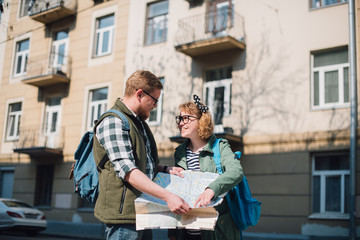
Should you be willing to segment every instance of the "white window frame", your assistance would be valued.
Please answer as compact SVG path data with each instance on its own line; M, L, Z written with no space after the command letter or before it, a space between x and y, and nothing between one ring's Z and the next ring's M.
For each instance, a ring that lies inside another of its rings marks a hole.
M209 21L208 26L208 31L213 33L217 35L221 35L226 33L227 28L232 26L234 21L234 1L226 0L219 1L219 0L212 3L211 3L208 21ZM229 22L231 26L227 26ZM230 22L229 19L229 14L230 16ZM223 14L226 13L226 15ZM230 10L230 14L229 13Z
M350 102L344 102L344 68L349 68L349 63L336 64L318 67L314 67L314 53L311 56L311 67L312 65L311 74L311 106L313 110L326 109L341 108L345 108L350 107ZM339 86L338 90L339 98L338 102L330 103L325 103L325 73L333 71L338 71L338 86ZM314 73L318 71L319 79L319 105L314 104L315 93L314 84Z
M56 40L54 39L52 46L52 53L50 54L53 54L53 67L56 69L62 70L62 66L66 66L67 64L67 58L69 42L69 37L67 37L67 38L59 40ZM61 45L65 45L64 52L64 62L61 64L58 63L59 57L59 49ZM65 30L60 30L62 31L56 31L55 34L59 32L63 31ZM53 37L55 38L55 36Z
M210 81L205 82L203 88L204 103L205 103L206 91L206 89L210 89L208 91L208 103L207 103L213 118L214 119L214 100L215 89L219 87L223 87L225 88L224 95L224 113L223 117L229 116L231 107L230 105L231 103L231 90L232 80L230 77L229 79L225 79ZM215 126L215 131L222 131L222 124L219 124Z
M61 113L62 115L61 99L59 104L54 106L50 106L48 100L46 104L45 115L44 128L45 136L51 136L59 134L60 130L61 122ZM56 122L55 131L51 131L51 127L54 119L53 118L53 113L57 113L57 117ZM52 98L47 98L50 99Z
M146 26L145 35L145 45L150 45L158 43L167 41L168 26L169 6L169 0L162 0L164 1L153 2L148 4L147 7L147 14L145 26ZM148 16L149 9L151 5L159 3L160 2L168 2L168 10L166 14L157 15L152 17ZM163 30L163 35L160 40L156 41L154 38L154 33L155 33L154 29L158 29L157 26L161 26L158 28ZM149 27L149 22L152 22L151 27ZM150 34L152 39L148 40Z
M147 121L150 126L160 125L161 123L161 119L163 108L163 97L164 91L162 90L160 95L158 99L157 105L158 106L150 111L152 112L156 111L156 119L152 121L151 122L150 117ZM159 78L162 84L164 85L164 79L165 78L161 77Z
M114 14L114 29L116 29L117 15L118 7L116 4L106 8L102 8L93 12L92 17L90 29L91 34L90 41L90 46L91 46L88 51L88 64L91 68L91 66L96 66L105 64L110 63L114 61L114 53L113 49L116 49L116 41L113 40L116 39L116 32L115 30L113 31L112 42L111 46L112 50L110 54L104 55L100 57L95 56L96 42L96 25L97 19L108 15Z
M13 74L14 72L14 77L19 77L25 75L26 75L26 70L28 59L30 48L30 38L26 38L28 39L24 39L17 41L16 40L15 48L14 65ZM22 51L18 51L19 47L21 42L25 42L23 41L29 41L29 45L28 49ZM18 59L20 56L22 60L19 73L16 72L17 69L19 64Z
M19 4L18 14L18 18L22 18L23 17L28 16L28 9L24 9L27 7L29 7L30 3L31 0L18 0ZM25 5L26 1L28 1L28 6Z
M328 4L327 5L326 0L311 0L310 2L311 6L310 7L311 9L315 9L325 7L331 6L339 4L347 3L349 1L345 0L338 0L338 2L336 3L332 3Z
M87 122L86 127L87 131L93 130L92 129L94 125L94 120L96 120L100 117L95 113L100 112L100 114L104 113L107 109L108 102L109 96L109 87L105 86L104 87L94 88L90 89L88 93L88 99L87 118ZM107 88L107 98L102 100L92 101L91 102L93 91L100 89L102 88ZM91 110L95 109L94 110L94 111Z
M115 24L115 13L104 16L103 16L96 18L96 26L94 40L94 57L99 57L111 54L112 52L113 47L113 43ZM114 19L114 25L103 28L99 28L99 22L101 18L105 18L110 16L113 15ZM102 52L102 47L104 39L104 34L106 33L109 32L109 36L108 49L106 52Z
M6 127L6 131L5 140L8 141L14 141L19 139L20 133L20 127L21 119L22 115L23 103L22 101L16 101L8 103L7 108L7 114ZM18 103L21 103L21 110L19 111L14 112L10 112L11 110L11 105L16 104ZM11 123L13 123L14 127L14 135L10 135L10 129L12 125ZM10 119L14 119L13 121Z
M308 218L323 218L348 219L350 214L345 213L345 176L350 174L350 170L315 170L315 165L316 157L320 156L322 155L314 155L312 159L312 189L314 185L313 180L315 176L320 176L320 212L311 214ZM341 207L340 212L333 212L326 211L326 178L334 176L340 176L341 180L341 192L340 201ZM336 154L337 156L341 154ZM333 152L332 155L335 155Z

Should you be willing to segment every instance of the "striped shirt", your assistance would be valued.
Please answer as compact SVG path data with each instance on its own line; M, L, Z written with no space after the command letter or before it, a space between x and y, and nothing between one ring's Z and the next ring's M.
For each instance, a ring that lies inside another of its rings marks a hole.
M188 147L187 149L187 166L188 170L198 171L200 170L199 157L199 152L196 153L192 152Z
M187 169L190 170L196 171L200 171L199 155L200 151L196 153L192 152L189 148L187 148L186 153L187 165ZM195 229L186 229L187 234L194 237L199 237L197 238L201 239L201 230Z
M114 170L118 177L124 180L127 173L138 167L135 164L135 160L130 139L129 131L123 131L122 126L123 122L120 118L113 116L106 116L97 127L96 136L100 143L104 148L108 155L109 159L114 166ZM146 172L145 174L151 179L153 179L155 174L154 172L155 164L151 154L151 149L150 142L147 135L144 126L143 129L147 157Z

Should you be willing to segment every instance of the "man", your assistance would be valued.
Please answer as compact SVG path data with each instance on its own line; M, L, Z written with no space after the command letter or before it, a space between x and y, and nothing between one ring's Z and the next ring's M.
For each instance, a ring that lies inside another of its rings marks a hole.
M190 206L180 197L160 187L152 181L157 171L162 171L181 176L179 168L158 165L158 160L156 144L150 129L145 121L149 116L151 111L156 105L163 86L157 77L149 71L136 71L127 79L125 90L125 95L123 99L117 99L113 108L119 110L128 118L130 127L129 131L123 129L122 120L115 116L106 114L95 127L94 150L94 155L97 165L101 160L106 153L110 160L105 164L104 168L99 174L99 195L95 206L94 213L95 217L106 224L105 234L107 239L141 239L144 233L143 231L136 231L135 222L135 213L134 200L143 192L161 199L165 201L172 212L176 214L185 214L190 210Z

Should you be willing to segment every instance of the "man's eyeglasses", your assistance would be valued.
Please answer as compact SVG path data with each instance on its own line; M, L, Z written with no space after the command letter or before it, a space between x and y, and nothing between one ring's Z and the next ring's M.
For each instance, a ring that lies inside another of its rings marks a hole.
M147 92L143 90L142 89L143 92L154 100L154 106L157 104L158 100L159 99L157 99L152 96Z
M188 115L180 115L175 117L177 125L178 123L179 125L182 120L184 124L185 124L189 123L190 119L191 118L200 119L199 117Z

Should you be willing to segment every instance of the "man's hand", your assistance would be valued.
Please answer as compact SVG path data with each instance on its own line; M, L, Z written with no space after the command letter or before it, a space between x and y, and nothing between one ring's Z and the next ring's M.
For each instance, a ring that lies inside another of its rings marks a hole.
M194 207L196 207L198 203L200 203L199 207L205 206L209 204L211 200L214 196L215 195L214 191L210 188L206 188L204 192L200 194L198 198L195 203Z
M191 209L187 202L176 194L169 193L166 198L165 201L167 204L171 212L176 213L174 214L182 215L188 213Z
M169 208L173 213L181 215L181 214L185 214L191 210L190 206L182 198L177 195L172 193L161 187L152 181L142 172L138 169L132 169L125 177L125 181L126 181L141 192L146 193L154 197L161 199L166 202Z

